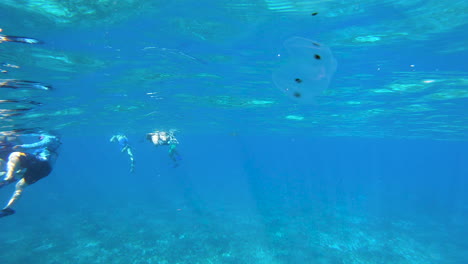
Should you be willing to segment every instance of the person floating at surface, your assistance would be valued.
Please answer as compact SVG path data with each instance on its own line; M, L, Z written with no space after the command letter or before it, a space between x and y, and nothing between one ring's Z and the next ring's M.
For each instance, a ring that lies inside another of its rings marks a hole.
M57 151L61 144L60 139L56 136L45 134L39 136L40 141L30 144L15 145L12 149L36 149L33 153L22 152L18 151L13 152L8 156L7 169L4 179L0 183L1 188L18 180L14 193L8 203L0 212L0 217L11 215L15 213L12 207L22 194L24 188L49 175L58 156Z
M38 82L25 80L11 79L0 79L0 88L19 89L29 89L44 90L49 91L53 89L54 88L50 85L45 84Z
M5 42L15 42L29 44L42 44L43 42L39 40L32 38L27 37L11 36L4 35L0 34L0 43ZM0 27L0 32L2 32L2 30Z
M152 142L154 146L158 146L167 145L169 146L169 150L168 152L169 156L174 163L174 167L176 167L180 164L177 163L181 160L181 157L176 148L179 143L174 134L175 130L169 130L168 132L164 131L155 131L146 135L146 139Z
M121 148L121 153L126 152L128 155L130 159L131 164L130 165L130 172L134 172L135 168L135 163L134 156L132 151L132 147L129 145L127 136L122 134L116 134L118 135L113 135L110 140L110 142L118 142Z

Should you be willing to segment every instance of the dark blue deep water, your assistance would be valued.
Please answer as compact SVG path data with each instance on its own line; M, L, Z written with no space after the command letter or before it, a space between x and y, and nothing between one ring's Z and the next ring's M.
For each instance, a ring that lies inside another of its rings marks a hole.
M467 3L463 1L357 1L225 0L179 1L131 0L113 1L3 0L0 4L0 37L21 36L39 39L45 43L31 44L0 40L0 135L16 135L26 142L35 142L37 132L59 135L63 141L51 175L26 188L12 215L0 219L0 264L78 264L101 263L144 264L381 264L468 264L468 102ZM175 129L181 159L176 167L168 156L168 146L154 147L144 136L151 131ZM108 139L120 132L127 136L135 158L135 171L131 174L129 156ZM307 48L288 53L288 40L297 36L322 45L309 54ZM337 65L336 72L330 56L322 56L323 61L308 64L308 59L327 48L332 52ZM10 87L20 79L53 86L53 91L33 86ZM0 206L7 202L14 190L13 185L0 188ZM300 96L288 89L300 89Z

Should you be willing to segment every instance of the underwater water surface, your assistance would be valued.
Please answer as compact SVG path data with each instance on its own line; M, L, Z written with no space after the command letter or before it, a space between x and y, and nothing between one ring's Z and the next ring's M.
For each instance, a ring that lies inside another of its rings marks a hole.
M156 264L233 263L272 264L295 263L343 264L384 263L468 263L468 150L467 7L466 1L293 1L289 0L183 1L130 0L114 1L3 0L0 5L0 126L2 135L16 134L32 142L31 135L44 131L61 136L63 142L52 173L26 189L12 216L0 218L0 263L152 263ZM165 146L155 147L146 139L147 132L175 129L181 159L174 165ZM130 172L129 155L108 139L120 132L127 136L133 151L136 171ZM0 202L6 203L13 192L14 186L0 188Z

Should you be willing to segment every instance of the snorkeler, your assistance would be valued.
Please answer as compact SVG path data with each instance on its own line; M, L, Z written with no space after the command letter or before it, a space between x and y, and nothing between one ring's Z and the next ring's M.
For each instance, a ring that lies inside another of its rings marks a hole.
M48 85L38 82L25 80L9 79L0 79L0 88L21 89L30 89L49 90L53 90L52 86Z
M130 165L130 172L134 172L135 168L135 163L133 154L131 146L129 145L127 136L126 136L122 134L116 134L118 135L113 135L110 140L110 142L118 142L121 148L121 152L127 152L128 155L130 159L131 164Z
M152 142L154 146L158 146L167 145L169 146L169 150L168 153L170 158L174 163L174 167L176 167L180 164L177 163L181 160L181 157L176 148L176 147L179 143L174 134L175 130L169 130L169 132L163 131L157 131L150 133L146 134L146 139Z
M13 42L29 44L42 44L43 42L39 40L33 38L16 36L9 36L0 34L0 43L5 42ZM0 27L0 32L2 32L2 30Z
M49 175L52 170L52 166L57 158L58 154L57 151L61 144L59 138L55 136L47 134L43 134L39 136L40 141L30 144L15 145L12 149L36 149L33 153L21 152L17 151L10 154L8 158L7 169L4 179L0 183L0 187L8 185L18 180L14 193L8 203L0 212L0 217L11 215L16 212L11 208L20 197L25 187L26 187Z

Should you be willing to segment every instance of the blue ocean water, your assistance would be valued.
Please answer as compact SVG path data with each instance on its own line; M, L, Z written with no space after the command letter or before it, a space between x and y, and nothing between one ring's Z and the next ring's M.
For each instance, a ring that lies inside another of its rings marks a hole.
M0 83L10 80L29 80L53 86L54 90L0 88L0 106L1 132L18 134L28 141L35 140L28 134L43 130L62 136L60 155L52 173L25 190L24 196L15 206L16 214L0 219L0 263L191 263L468 263L468 218L467 63L467 4L463 1L360 1L290 1L286 0L182 1L167 3L156 1L76 1L30 0L21 2L7 0L0 2L0 34L36 38L45 43L36 45L4 41L0 43ZM304 103L275 86L272 75L282 62L285 41L293 37L307 38L330 48L338 66L327 87L321 87L319 95ZM155 148L144 137L156 129L175 129L182 160L175 168L164 146ZM131 174L129 157L108 139L116 133L125 133L134 151L136 170ZM0 189L0 201L6 203L14 190L13 185Z

